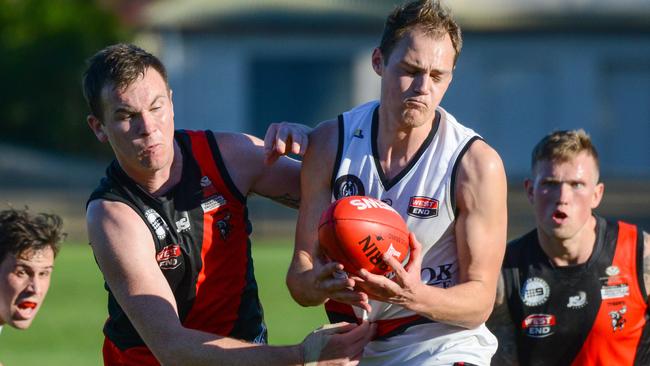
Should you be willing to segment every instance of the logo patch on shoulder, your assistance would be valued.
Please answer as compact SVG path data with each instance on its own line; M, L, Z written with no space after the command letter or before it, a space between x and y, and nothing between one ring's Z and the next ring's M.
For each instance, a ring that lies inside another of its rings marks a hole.
M165 247L160 251L156 255L156 259L160 268L163 270L169 270L177 268L181 263L180 259L178 259L182 256L180 246L176 244L172 244Z
M438 216L439 201L435 199L429 197L419 196L412 196L409 201L407 213L411 216L421 218L429 218Z
M550 288L548 284L541 278L537 277L533 277L527 279L522 286L520 295L521 299L525 305L531 307L538 306L544 304L548 300L550 293Z
M220 207L226 204L226 200L223 196L219 195L217 195L208 198L201 203L201 207L202 207L204 213L208 213L216 210Z
M167 232L169 229L166 223L162 218L158 212L151 208L149 208L143 213L149 223L153 229L158 239L163 240L167 237Z
M335 199L339 199L344 197L353 196L365 196L365 190L362 182L359 178L354 175L348 174L337 178L334 184L333 191Z
M531 314L525 318L522 322L521 326L525 333L528 337L537 338L543 338L552 335L554 332L554 327L556 323L556 316L549 314Z

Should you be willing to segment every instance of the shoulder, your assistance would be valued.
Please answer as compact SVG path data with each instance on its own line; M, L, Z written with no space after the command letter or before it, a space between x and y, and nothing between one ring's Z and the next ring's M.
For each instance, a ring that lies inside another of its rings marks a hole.
M461 158L459 172L467 173L496 174L500 175L504 174L504 165L498 153L482 139L477 139L470 142L470 144L465 154Z
M88 203L86 218L90 229L93 226L117 225L124 228L136 226L140 223L144 224L138 213L131 207L125 203L120 201L114 201L103 199L95 199Z
M338 119L332 119L320 123L309 135L309 146L308 150L323 152L337 148L339 136L339 123Z

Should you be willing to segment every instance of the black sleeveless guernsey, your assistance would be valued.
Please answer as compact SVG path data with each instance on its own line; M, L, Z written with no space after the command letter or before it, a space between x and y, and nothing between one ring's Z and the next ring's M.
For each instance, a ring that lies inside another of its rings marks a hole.
M105 177L88 201L99 199L122 202L132 208L150 229L156 250L156 260L174 295L180 319L185 327L257 343L266 343L267 334L253 269L249 236L252 230L247 211L246 198L235 186L226 169L213 133L209 131L178 131L174 134L183 156L183 168L181 181L163 197L153 197L138 186L120 167L116 160L109 166ZM155 365L157 362L140 337L107 286L109 317L104 327L105 336L104 357L106 364L124 365L137 364Z
M566 267L553 267L539 244L536 229L508 244L502 272L505 280L506 294L509 311L516 328L517 350L520 365L580 365L584 366L599 365L650 365L650 328L647 321L648 313L647 297L643 280L643 236L636 226L621 222L609 222L597 216L596 242L589 260L584 264Z

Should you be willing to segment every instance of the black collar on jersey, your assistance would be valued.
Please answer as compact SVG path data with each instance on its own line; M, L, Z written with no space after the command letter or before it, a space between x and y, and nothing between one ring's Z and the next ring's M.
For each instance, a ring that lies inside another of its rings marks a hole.
M377 145L378 135L378 112L380 105L377 105L373 113L372 122L371 143L373 156L377 172L384 188L387 191L400 181L413 167L424 153L431 143L439 127L441 116L440 112L436 109L433 125L427 137L405 168L390 180L386 176L380 163Z

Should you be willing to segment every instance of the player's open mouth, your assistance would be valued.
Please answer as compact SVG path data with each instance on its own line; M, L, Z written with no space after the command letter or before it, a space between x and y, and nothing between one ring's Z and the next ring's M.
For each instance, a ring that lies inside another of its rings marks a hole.
M14 319L21 320L27 320L32 318L36 311L37 303L29 301L23 301L18 304L17 307L18 308L14 315Z
M21 309L32 309L36 308L37 304L37 303L29 301L24 301L20 303L19 302L18 307Z
M569 216L565 213L558 210L555 210L552 216L553 220L555 223L560 224L564 222L568 217Z

